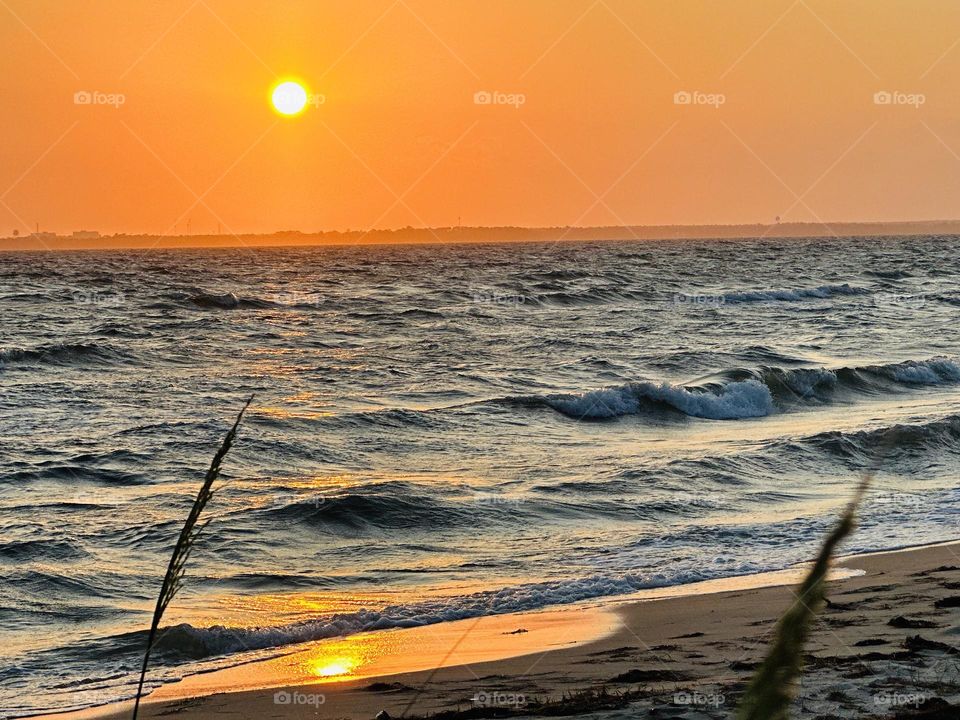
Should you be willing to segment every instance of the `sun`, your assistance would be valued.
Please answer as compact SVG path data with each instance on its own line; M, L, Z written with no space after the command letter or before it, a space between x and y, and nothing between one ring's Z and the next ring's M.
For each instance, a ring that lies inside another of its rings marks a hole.
M303 85L294 81L285 81L280 83L273 88L271 99L274 109L280 114L286 116L293 116L302 112L308 101L308 94Z

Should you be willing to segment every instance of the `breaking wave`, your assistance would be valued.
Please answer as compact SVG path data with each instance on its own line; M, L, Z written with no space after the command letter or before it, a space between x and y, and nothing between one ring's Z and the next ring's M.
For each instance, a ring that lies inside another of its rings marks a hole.
M661 408L672 409L690 417L720 420L743 419L767 416L786 406L805 403L826 403L842 392L877 394L902 391L910 387L960 382L960 365L948 358L934 358L929 360L845 368L791 368L765 367L754 370L732 370L720 375L720 380L692 386L647 382L639 382L574 394L558 394L513 400L526 404L544 405L575 419L592 420L639 414Z
M809 299L825 299L840 296L853 296L869 294L870 290L844 283L840 285L825 285L813 288L761 290L730 293L723 296L724 302L735 303L742 303L772 301L779 301L794 302Z
M7 364L46 364L63 366L81 364L112 364L126 361L128 357L120 351L105 344L93 342L80 342L76 343L50 343L27 348L21 347L0 348L0 367Z
M233 292L220 293L193 289L188 291L179 291L168 294L165 299L147 306L156 309L166 309L177 306L183 306L208 310L264 310L281 309L292 310L315 309L326 303L323 298L315 294L295 292L280 292L265 297L238 295Z
M279 626L241 628L218 626L198 628L187 623L163 629L159 649L199 659L205 657L254 650L261 650L372 631L417 627L478 617L526 611L554 605L575 603L595 598L627 594L643 589L694 582L713 576L709 571L689 570L681 574L606 576L601 576L527 584L404 605L393 605L378 609L361 609L355 612L334 614L320 619ZM732 574L755 572L761 569L747 564L728 570Z
M754 379L729 384L715 390L694 388L645 382L592 391L578 395L554 395L543 398L544 403L565 415L578 419L600 419L637 414L654 403L670 406L688 416L713 419L735 419L766 416L774 411L773 400L768 388Z

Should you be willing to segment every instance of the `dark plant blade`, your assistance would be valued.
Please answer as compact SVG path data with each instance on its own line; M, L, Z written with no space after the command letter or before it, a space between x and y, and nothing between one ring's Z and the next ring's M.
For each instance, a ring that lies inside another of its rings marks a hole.
M234 424L225 437L214 457L174 548L158 597L148 637L132 716L133 720L137 718L146 673L152 648L154 644L162 617L168 605L182 586L182 579L193 545L206 523L198 523L201 513L214 494L213 485L219 475L222 462L232 446L238 429L245 412L253 399L252 395L240 411Z
M774 640L766 658L753 677L740 704L737 716L738 720L786 720L796 681L801 671L804 646L813 620L824 602L826 576L833 553L838 544L854 530L856 510L872 478L868 474L860 483L852 500L845 510L838 524L827 537L812 567L799 588L794 602L778 621Z

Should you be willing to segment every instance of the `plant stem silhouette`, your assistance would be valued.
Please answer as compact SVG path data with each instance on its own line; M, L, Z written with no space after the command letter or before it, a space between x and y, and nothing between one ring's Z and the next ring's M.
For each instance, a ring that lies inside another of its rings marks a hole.
M195 543L208 521L199 522L201 513L214 494L213 484L219 476L222 462L232 446L242 418L253 399L252 395L240 411L234 424L225 437L214 457L174 548L160 591L155 608L143 660L132 716L132 720L136 720L138 712L151 651L154 645L161 620L166 608L183 585L183 578L186 565Z

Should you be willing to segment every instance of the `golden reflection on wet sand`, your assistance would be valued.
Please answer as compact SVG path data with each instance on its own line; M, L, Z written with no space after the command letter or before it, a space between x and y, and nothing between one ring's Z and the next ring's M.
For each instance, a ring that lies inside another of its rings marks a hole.
M593 605L535 612L519 615L497 615L412 628L362 633L344 638L319 641L303 645L301 651L268 660L189 677L180 682L162 687L152 695L152 699L192 696L224 691L355 681L407 672L464 664L474 664L594 641L616 630L619 621L610 609Z

